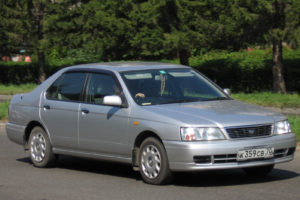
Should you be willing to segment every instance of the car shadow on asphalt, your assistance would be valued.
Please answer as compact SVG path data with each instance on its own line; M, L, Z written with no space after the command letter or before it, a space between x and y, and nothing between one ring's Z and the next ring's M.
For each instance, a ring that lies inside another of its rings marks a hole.
M175 186L196 187L210 187L227 186L249 184L263 183L283 180L295 178L299 176L299 174L295 172L281 169L276 169L276 165L270 174L264 177L253 177L247 175L241 169L221 170L208 171L198 172L178 172L174 174L174 179L171 184ZM138 181L142 181L139 172L133 171L130 165L109 162L105 162L97 160L68 156L64 156L60 155L55 164L52 168L81 171L82 172L92 173L134 179ZM21 158L16 161L27 163L31 165L32 164L29 157Z
M250 184L263 183L283 180L295 178L299 176L299 174L295 172L281 169L276 169L276 165L275 168L266 176L252 176L248 175L241 169L221 170L209 171L193 173L177 173L173 182L174 185L181 186L197 187L228 186L239 185Z
M59 155L54 165L49 168L63 169L70 170L74 170L83 172L99 174L115 176L133 179L140 180L141 180L141 178L138 172L133 171L131 166L129 165L117 163L101 161L92 159L69 156ZM16 160L22 162L32 165L32 163L29 157L27 157L18 159Z

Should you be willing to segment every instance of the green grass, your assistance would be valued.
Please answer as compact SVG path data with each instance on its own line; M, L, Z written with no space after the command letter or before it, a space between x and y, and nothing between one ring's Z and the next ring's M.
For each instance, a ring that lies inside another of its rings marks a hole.
M8 117L8 113L9 101L1 103L0 104L0 120L6 120Z
M300 142L300 117L298 116L288 116L288 119L291 125L292 130L293 134L294 132L297 138L297 142Z
M245 101L243 102L251 103L263 106L273 107L286 108L300 108L300 95L296 94L282 94L267 92L259 92L255 93L248 93L250 94L240 93L232 94L232 97L238 100Z
M0 94L9 95L11 95L19 93L26 93L32 91L35 87L36 89L37 85L32 83L26 83L28 84L13 85L9 84L11 85L6 85L0 84Z

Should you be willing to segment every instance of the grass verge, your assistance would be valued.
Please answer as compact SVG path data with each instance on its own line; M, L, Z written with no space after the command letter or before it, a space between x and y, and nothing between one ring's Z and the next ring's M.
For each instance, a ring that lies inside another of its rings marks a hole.
M289 108L300 108L300 95L296 94L281 94L269 92L261 92L257 93L248 93L250 94L240 93L232 94L232 97L238 100L240 100L249 103L270 107Z
M297 138L297 141L299 144L300 140L300 117L296 116L288 116L288 119L291 125L292 130L293 134L294 132Z
M8 117L8 113L9 101L5 101L7 102L0 103L0 120L7 120Z
M0 84L0 94L7 95L11 95L19 93L26 93L31 91L38 86L36 85L38 84L28 83L26 84L15 85L9 84L11 85L6 85Z

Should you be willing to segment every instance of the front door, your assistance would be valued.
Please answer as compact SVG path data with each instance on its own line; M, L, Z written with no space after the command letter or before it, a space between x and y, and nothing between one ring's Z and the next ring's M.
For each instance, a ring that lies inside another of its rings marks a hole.
M126 157L130 155L128 148L128 121L129 109L111 106L103 105L103 97L109 95L119 95L121 90L120 86L117 84L117 80L111 74L97 73L91 73L88 82L84 98L84 103L80 104L79 123L79 147L81 150L113 156L122 156Z

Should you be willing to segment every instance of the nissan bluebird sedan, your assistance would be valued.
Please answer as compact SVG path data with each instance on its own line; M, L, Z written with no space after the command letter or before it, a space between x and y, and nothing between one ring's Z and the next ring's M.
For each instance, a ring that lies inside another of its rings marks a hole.
M109 161L131 164L134 170L139 170L142 178L146 183L155 184L163 184L170 181L174 171L195 171L219 169L243 168L248 174L264 175L271 171L275 164L293 160L296 144L296 139L285 116L260 107L235 100L230 97L228 90L223 90L203 75L189 67L180 65L142 62L113 62L107 63L78 65L62 69L54 74L30 93L14 95L9 105L9 118L6 127L7 134L10 140L24 146L29 153L33 165L37 167L46 167L52 164L58 154L94 158Z

